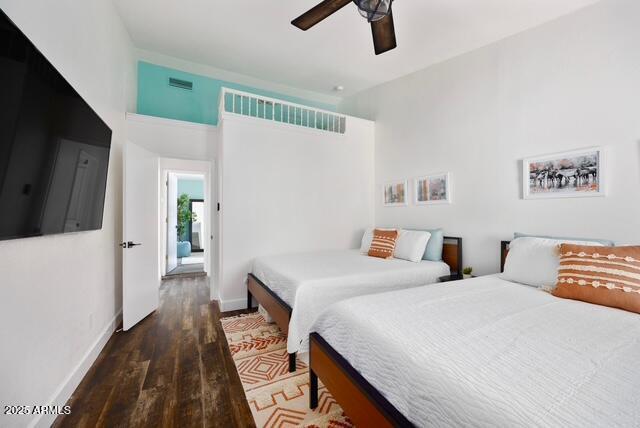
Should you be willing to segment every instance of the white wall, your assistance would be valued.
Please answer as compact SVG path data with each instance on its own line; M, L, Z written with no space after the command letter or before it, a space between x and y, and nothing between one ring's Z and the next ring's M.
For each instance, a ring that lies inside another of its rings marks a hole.
M89 1L0 0L0 6L114 131L109 169L103 228L98 231L0 242L0 360L0 404L44 405L49 404L63 405L111 333L121 308L121 250L115 245L121 237L122 181L122 145L124 137L124 111L135 108L135 63L130 40L110 0ZM37 422L33 416L7 416L1 415L0 427L22 426ZM39 422L47 426L56 416L44 416Z
M358 246L362 231L373 224L373 151L374 131L372 122L354 118L347 118L347 134L340 135L257 119L224 114L220 130L219 153L221 181L221 241L220 298L223 311L246 307L246 286L244 282L253 258L259 256L301 251L354 248Z
M163 157L180 159L207 160L215 159L217 151L218 137L218 129L214 126L136 114L127 112L127 139Z
M545 234L609 238L621 241L640 241L640 197L638 192L640 152L640 3L636 0L606 0L581 11L508 39L365 92L347 100L342 108L349 113L376 120L376 224L412 227L444 227L446 234L464 237L464 264L473 266L480 274L499 270L499 239L509 239L514 231ZM605 144L609 149L609 197L600 198L521 200L521 167L518 160L525 157ZM391 208L382 207L380 194L382 182L390 179L407 178L441 171L452 171L454 204L450 205Z

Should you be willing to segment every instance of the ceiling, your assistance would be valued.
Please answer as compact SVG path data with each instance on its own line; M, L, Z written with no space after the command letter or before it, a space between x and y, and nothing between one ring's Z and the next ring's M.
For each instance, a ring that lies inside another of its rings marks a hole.
M393 5L398 48L379 56L374 56L370 27L357 11L355 5L350 5L304 33L289 22L321 0L114 0L136 47L193 62L323 94L346 96L413 72L557 18L593 3L598 0L396 0ZM344 92L339 94L332 91L337 84L345 87Z

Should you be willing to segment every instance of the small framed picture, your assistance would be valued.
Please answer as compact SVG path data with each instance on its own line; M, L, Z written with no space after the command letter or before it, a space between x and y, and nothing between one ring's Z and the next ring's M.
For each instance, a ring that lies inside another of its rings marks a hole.
M407 206L407 191L408 183L406 179L402 181L395 181L386 183L383 187L383 202L384 206Z
M605 196L605 170L604 149L599 147L585 149L523 159L523 199L532 199L578 197L592 197Z
M416 178L414 181L414 201L416 205L444 204L448 204L452 202L451 188L450 183L450 173L439 173Z

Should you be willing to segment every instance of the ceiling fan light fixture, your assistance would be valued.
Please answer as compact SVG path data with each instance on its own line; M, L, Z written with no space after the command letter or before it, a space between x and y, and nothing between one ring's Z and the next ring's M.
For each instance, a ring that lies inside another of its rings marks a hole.
M393 0L322 0L321 2L298 17L291 21L291 24L304 31L309 29L348 5L353 2L358 8L360 14L367 19L371 29L375 54L379 55L397 47L394 24L392 9Z
M391 13L391 8L393 0L353 0L355 4L356 4L361 15L366 18L370 22L374 22L384 18Z

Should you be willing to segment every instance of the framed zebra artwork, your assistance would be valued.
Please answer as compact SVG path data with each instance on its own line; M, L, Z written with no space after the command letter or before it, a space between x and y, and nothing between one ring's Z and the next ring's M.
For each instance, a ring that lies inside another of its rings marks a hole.
M605 162L604 149L600 147L594 147L585 149L523 159L523 199L530 199L576 197L594 197L605 196Z

